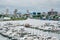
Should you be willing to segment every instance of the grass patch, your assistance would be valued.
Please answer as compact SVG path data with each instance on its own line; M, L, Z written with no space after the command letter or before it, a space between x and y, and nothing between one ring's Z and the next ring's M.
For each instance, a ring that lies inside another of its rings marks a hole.
M11 18L11 20L26 20L28 18Z

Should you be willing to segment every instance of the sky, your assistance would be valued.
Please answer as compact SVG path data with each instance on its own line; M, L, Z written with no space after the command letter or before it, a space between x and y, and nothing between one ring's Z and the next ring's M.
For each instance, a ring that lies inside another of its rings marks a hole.
M34 12L46 12L52 9L54 9L54 10L59 12L60 10L60 0L0 0L0 12L5 12L7 8L8 8L11 13L12 11L13 13L14 9L18 9L18 12L25 13L26 13L26 10L30 10L28 11L32 12L36 11Z

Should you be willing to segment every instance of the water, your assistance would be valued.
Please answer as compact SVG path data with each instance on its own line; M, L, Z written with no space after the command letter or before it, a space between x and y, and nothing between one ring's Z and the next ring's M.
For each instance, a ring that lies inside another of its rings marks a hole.
M40 34L49 36L56 37L59 39L60 39L60 34L56 33L52 32L54 33L50 32L46 32L39 30L28 28L23 27L25 28L27 32L31 32L33 34L40 35ZM59 21L49 21L37 20L38 21L32 20L27 20L29 21L25 21L26 24L26 22L34 25L38 25L42 24L46 22L57 23ZM25 22L23 21L14 21L16 22L10 21L12 23L16 23L20 22L18 23L23 24ZM0 40L9 40L9 39L4 37L0 35ZM8 21L6 22L1 22L2 24L1 25L4 23L10 22Z
M41 35L39 34L48 36L57 37L59 40L60 38L60 34L49 32L45 32L41 30L34 29L30 28L27 28L23 27L26 31L36 35ZM9 39L4 37L0 35L0 40L11 40Z
M3 37L1 34L0 36L0 40L8 40L10 39Z
M31 34L41 35L39 34L43 35L55 37L59 39L60 39L60 34L56 33L49 32L45 32L41 30L32 29L30 28L25 29L29 32L33 33Z
M52 32L45 32L41 30L34 29L30 28L27 28L22 26L22 28L24 28L27 32L37 35L41 35L39 34L43 35L55 37L59 39L60 39L60 34Z

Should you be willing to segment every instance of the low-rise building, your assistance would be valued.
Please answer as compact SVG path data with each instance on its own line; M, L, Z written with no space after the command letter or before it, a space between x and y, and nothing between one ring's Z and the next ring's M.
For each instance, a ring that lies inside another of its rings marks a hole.
M3 19L6 20L10 20L12 18L8 17L4 17Z

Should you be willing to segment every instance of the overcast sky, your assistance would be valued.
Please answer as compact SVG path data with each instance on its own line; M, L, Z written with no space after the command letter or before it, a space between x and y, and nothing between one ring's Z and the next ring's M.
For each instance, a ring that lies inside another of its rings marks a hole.
M31 11L32 13L32 11L43 12L43 11L46 12L53 8L54 10L59 11L60 11L60 0L0 0L0 11L3 11L1 10L6 11L4 10L8 8L10 11L14 11L12 10L17 9L21 12L26 12L27 9Z

